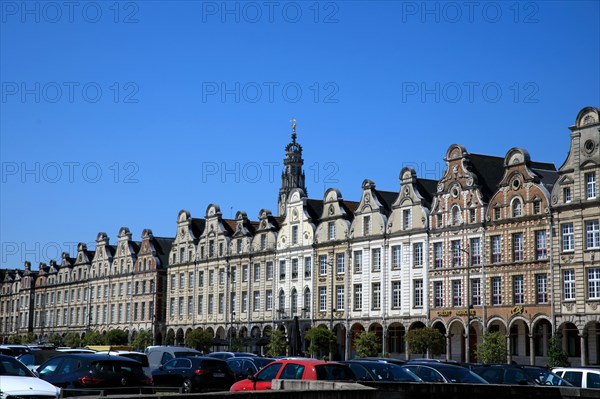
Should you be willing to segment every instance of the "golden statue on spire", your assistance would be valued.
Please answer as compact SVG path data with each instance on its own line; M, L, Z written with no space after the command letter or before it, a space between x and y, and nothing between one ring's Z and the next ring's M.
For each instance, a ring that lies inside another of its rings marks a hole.
M296 119L294 118L293 117L290 121L292 125L292 142L295 143L296 141Z

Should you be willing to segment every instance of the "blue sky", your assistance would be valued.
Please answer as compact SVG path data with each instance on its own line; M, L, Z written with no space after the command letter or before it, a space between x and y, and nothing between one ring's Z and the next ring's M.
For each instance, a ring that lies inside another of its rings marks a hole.
M439 178L444 168L443 158L450 143L462 143L470 152L504 156L511 147L525 147L535 159L561 165L568 151L569 129L583 106L600 106L600 6L598 1L477 2L227 2L80 2L76 3L0 1L0 151L2 170L0 185L0 267L20 268L26 258L36 265L69 250L72 254L77 242L93 243L99 231L107 232L113 243L121 226L128 226L138 241L144 228L151 228L156 236L175 236L177 214L182 208L201 218L210 202L219 204L225 218L242 209L254 220L262 207L275 211L285 145L290 141L290 119L297 118L298 140L303 146L309 197L321 199L326 187L339 187L345 199L358 200L363 179L373 179L382 190L399 190L398 174L404 165L414 166L421 177Z

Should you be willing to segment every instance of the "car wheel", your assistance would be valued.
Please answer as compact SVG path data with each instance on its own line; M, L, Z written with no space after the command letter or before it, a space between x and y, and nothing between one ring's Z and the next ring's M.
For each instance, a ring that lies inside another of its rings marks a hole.
M182 389L182 393L191 393L192 391L192 384L191 380L187 379L186 378L183 382Z

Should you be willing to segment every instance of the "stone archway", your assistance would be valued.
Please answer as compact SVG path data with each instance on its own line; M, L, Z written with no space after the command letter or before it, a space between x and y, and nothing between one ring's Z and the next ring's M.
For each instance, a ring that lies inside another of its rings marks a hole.
M183 346L184 344L184 332L182 328L179 328L176 333L175 336L175 344L178 346Z
M372 323L369 327L369 332L373 332L378 338L378 342L382 344L383 344L383 339L384 339L383 334L383 329L382 325L376 322ZM380 350L383 350L383 345L380 348Z
M387 346L386 350L390 355L393 353L399 355L405 352L405 328L403 324L398 322L395 322L390 324L388 328L387 341Z
M448 336L446 327L442 321L438 320L433 323L431 327L439 331L444 337L444 343L442 349L442 353L446 359L450 359L450 354L448 351Z
M573 366L580 365L581 361L581 345L579 336L580 334L578 327L574 323L570 322L565 322L559 326L557 331L559 336L561 337L563 350L567 353L569 360Z
M541 365L543 366L547 364L547 360L549 344L549 341L552 335L552 326L549 320L544 318L541 318L533 323L532 331L533 337L533 348L531 348L533 357L533 365Z
M591 365L596 365L600 364L600 321L590 321L584 328L583 333L585 338L586 356L586 366Z
M456 360L454 361L464 362L466 358L465 327L463 323L462 319L455 319L449 323L448 330L450 339L446 341L448 345L449 343L449 347L450 357L449 355L450 360Z
M529 336L530 334L528 325L525 320L519 318L512 321L509 328L509 338L508 342L509 346L508 348L511 359L520 364L529 364L530 362L529 358L531 350Z
M357 336L361 333L365 331L365 328L360 323L356 323L352 325L351 330L351 356L349 357L354 358L356 355L356 351L355 344Z
M346 328L343 324L339 323L334 326L333 331L336 336L336 351L334 351L332 360L345 360L346 352Z

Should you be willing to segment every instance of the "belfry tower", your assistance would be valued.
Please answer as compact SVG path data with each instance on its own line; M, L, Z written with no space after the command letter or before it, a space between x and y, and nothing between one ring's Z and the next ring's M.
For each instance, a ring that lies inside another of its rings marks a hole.
M285 148L286 156L284 160L284 170L281 177L281 186L278 201L278 215L282 216L285 214L286 202L290 192L296 188L301 188L307 196L307 190L305 184L305 175L302 168L303 164L302 153L302 146L296 142L296 119L291 120L292 126L292 140Z

